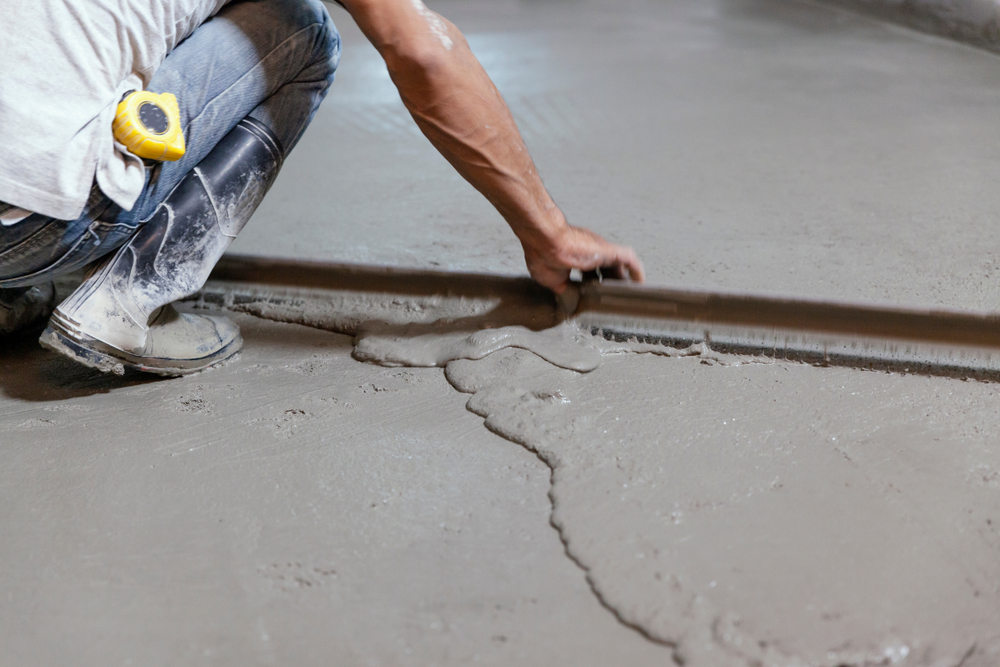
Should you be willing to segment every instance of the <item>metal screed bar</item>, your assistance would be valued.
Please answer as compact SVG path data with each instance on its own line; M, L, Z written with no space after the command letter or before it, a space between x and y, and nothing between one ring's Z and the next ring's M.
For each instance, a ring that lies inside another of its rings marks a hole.
M679 346L705 341L715 350L832 364L1000 379L1000 314L934 309L925 310L754 295L648 287L616 281L574 283L569 303L577 302L572 314L581 325L608 338L637 340ZM527 278L330 263L235 255L227 255L216 265L211 280L282 287L371 292L415 296L442 295L468 297L528 296L533 300L546 297L545 291Z

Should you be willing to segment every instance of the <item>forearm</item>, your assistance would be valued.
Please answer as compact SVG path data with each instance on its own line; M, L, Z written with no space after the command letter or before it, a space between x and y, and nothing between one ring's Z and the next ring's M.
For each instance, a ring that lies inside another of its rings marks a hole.
M406 62L390 65L390 75L398 87L404 103L423 133L462 176L493 204L521 240L537 243L550 242L565 225L565 219L542 183L509 110L501 96L461 36L452 27L451 34L456 34L452 49L444 52L431 68L423 68Z
M632 249L610 243L588 230L569 226L542 183L507 106L457 28L430 10L419 0L341 0L381 55L404 103L422 131L457 171L488 199L503 216L523 245L527 267L533 278L558 293L566 288L572 268L587 270L602 267L609 269L608 275L643 280L642 264Z
M397 87L403 102L424 134L461 175L490 201L505 219L522 242L534 245L549 244L565 226L565 219L542 184L510 112L498 91L456 27L418 2L370 5L356 19L385 60L390 76ZM397 31L380 30L384 25L401 26Z

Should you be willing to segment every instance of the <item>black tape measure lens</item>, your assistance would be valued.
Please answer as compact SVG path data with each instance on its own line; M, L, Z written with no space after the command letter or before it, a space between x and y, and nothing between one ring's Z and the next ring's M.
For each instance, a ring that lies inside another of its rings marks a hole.
M161 107L149 102L144 102L139 107L139 119L146 129L155 134L162 135L168 131L169 127L169 120L167 114Z

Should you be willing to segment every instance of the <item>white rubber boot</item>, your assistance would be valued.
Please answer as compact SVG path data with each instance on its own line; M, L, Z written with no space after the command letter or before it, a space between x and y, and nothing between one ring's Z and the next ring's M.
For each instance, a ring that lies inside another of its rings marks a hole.
M237 325L225 317L179 313L168 304L195 293L204 285L212 268L260 203L280 169L282 154L279 141L264 124L249 118L240 122L176 187L135 235L112 255L97 264L77 290L56 308L40 341L42 345L92 368L122 374L125 367L165 375L180 375L199 371L233 356L243 345Z

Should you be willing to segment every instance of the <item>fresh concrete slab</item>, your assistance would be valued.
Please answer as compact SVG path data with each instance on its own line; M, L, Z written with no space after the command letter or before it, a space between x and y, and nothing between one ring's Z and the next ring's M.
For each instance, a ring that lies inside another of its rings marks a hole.
M528 451L487 431L437 369L380 368L352 360L349 337L240 316L246 350L226 367L175 380L104 376L65 361L23 339L2 348L0 386L0 507L0 665L15 667L54 665L437 665L666 664L671 652L619 623L598 601L549 524L549 469Z
M180 380L104 377L55 358L25 338L0 344L0 665L413 665L518 664L743 666L773 664L987 667L998 663L997 480L993 384L782 364L766 366L706 354L688 359L607 355L589 375L560 370L525 351L505 351L446 369L459 394L438 368L382 368L352 360L349 337L238 315L247 343L242 355L224 368ZM655 284L934 306L996 309L998 140L999 65L994 56L826 8L778 0L466 2L431 3L462 27L513 108L543 175L572 220L640 249ZM338 261L509 273L523 272L518 246L496 214L435 155L409 122L376 56L341 10L333 10L346 39L342 69L329 99L235 250Z
M495 431L537 452L553 468L553 519L571 555L587 570L596 593L625 620L673 646L681 664L744 667L760 665L986 667L1000 662L1000 452L996 445L996 384L795 364L708 354L678 358L629 354L608 355L601 367L586 376L562 370L523 350L504 350L481 360L455 361L447 367L450 382L473 395L468 404Z

